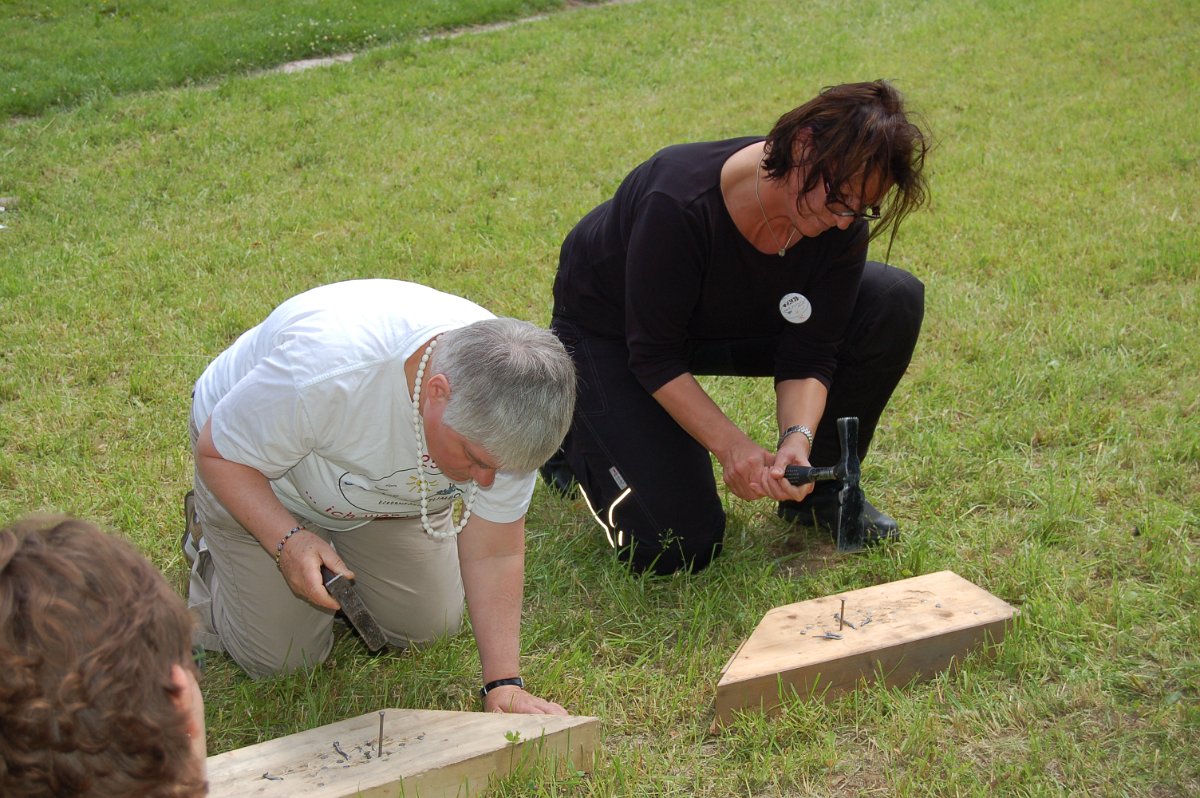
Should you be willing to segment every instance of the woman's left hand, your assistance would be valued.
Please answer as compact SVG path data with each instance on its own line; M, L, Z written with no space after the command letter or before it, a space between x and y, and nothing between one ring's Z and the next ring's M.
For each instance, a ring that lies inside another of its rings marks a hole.
M765 468L761 486L765 495L777 501L800 501L813 490L812 482L793 486L784 476L786 467L790 465L811 466L807 454L807 444L793 445L787 440L776 454L774 462L769 468Z
M568 715L568 711L559 704L534 696L521 688L514 685L506 685L490 690L484 698L484 710L489 712L508 713L533 714Z

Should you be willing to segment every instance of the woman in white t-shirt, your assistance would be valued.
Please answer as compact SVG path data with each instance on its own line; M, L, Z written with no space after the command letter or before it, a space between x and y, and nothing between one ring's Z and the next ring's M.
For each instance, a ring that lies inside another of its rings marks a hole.
M331 650L333 614L339 607L321 583L321 565L354 579L359 594L392 645L409 646L459 631L465 598L481 657L486 710L563 713L562 707L526 692L518 674L519 625L524 573L524 518L534 487L534 471L560 443L570 422L575 393L574 365L555 336L526 322L498 318L470 301L415 284L392 280L356 280L315 288L283 303L212 362L196 383L190 421L196 463L193 516L199 537L188 602L200 619L199 644L226 652L255 678L322 662ZM463 505L458 522L451 515L456 499Z

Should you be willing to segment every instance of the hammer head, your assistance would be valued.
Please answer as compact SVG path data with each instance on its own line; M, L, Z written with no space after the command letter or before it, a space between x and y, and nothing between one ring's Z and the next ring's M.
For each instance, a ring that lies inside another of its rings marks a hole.
M347 620L360 635L370 651L375 652L382 648L386 643L385 635L351 583L322 564L321 571L326 590L338 601Z
M837 550L845 552L861 551L866 542L864 510L865 498L860 484L861 466L857 451L858 443L858 417L844 417L837 420L841 457L834 471L842 484L839 494L839 507L837 531Z

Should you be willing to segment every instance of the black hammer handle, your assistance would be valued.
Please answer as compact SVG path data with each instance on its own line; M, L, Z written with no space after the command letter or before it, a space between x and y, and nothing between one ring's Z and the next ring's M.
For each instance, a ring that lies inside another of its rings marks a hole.
M808 467L796 465L790 465L785 468L784 477L794 486L820 481L840 479L841 475L837 473L837 467Z

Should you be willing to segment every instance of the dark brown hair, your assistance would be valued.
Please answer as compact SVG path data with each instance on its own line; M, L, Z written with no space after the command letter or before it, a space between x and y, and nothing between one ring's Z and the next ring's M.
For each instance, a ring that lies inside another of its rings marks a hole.
M882 204L881 219L871 225L871 240L887 231L893 241L902 219L927 201L928 188L922 172L926 155L931 145L930 137L916 124L909 120L901 94L887 81L852 83L823 88L817 97L780 117L767 137L764 166L771 179L783 179L795 168L804 166L806 175L800 194L811 192L826 175L833 187L844 186L857 177L863 186L875 174L893 187Z
M205 794L205 785L186 730L187 720L175 702L178 691L170 679L174 663L191 669L191 618L183 602L154 567L128 543L84 521L61 516L28 517L0 531L0 794L11 798L43 795L118 798L145 796L178 798Z

